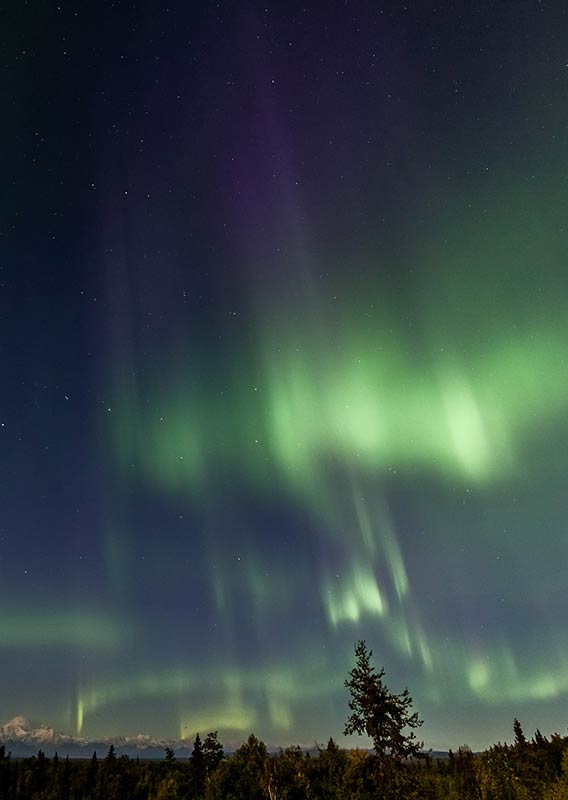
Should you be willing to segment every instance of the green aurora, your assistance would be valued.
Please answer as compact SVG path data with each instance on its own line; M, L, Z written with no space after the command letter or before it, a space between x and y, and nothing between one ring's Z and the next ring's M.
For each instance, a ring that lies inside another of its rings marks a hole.
M547 476L543 464L550 437L564 431L568 394L568 333L565 322L562 224L527 191L524 195L505 188L488 196L485 216L469 225L451 220L412 256L420 280L411 276L403 313L379 279L354 287L350 269L332 290L304 269L298 271L298 282L310 288L300 295L268 297L265 284L258 287L251 306L260 308L250 344L230 342L226 363L239 365L217 375L200 349L174 342L175 356L136 386L118 378L107 426L116 466L126 487L132 479L199 510L204 536L226 541L226 532L213 532L230 485L242 486L261 503L286 502L304 510L317 530L322 552L330 544L340 555L340 572L321 558L313 601L336 639L338 652L321 661L317 648L300 643L285 667L263 662L259 669L209 665L204 672L145 673L118 684L93 686L79 693L80 719L88 722L90 712L121 698L199 691L213 679L227 690L216 712L228 728L243 732L262 722L250 693L263 693L272 730L299 734L294 718L299 705L322 695L322 685L334 699L341 690L339 667L347 669L351 639L372 630L395 659L408 662L416 693L424 704L479 700L488 705L550 699L565 694L564 664L568 651L554 630L533 631L533 645L517 647L501 630L480 631L467 645L455 631L440 632L413 584L388 498L395 487L426 479L445 491L489 505L513 503ZM289 565L267 564L251 549L238 578L233 564L220 557L209 575L211 597L222 617L236 597L248 596L258 637L269 649L271 617L288 611ZM443 547L460 549L466 529L474 525L479 548L498 548L505 563L524 562L523 544L465 508L456 514L454 535ZM416 516L433 529L436 512L417 499ZM500 586L500 603L516 608L516 585ZM313 579L299 564L294 569L302 594ZM180 710L180 730L192 731L198 723L189 715ZM528 314L522 299L529 290L535 297ZM311 681L306 663L319 666ZM502 200L516 195L516 206L507 206Z
M206 4L173 2L151 9L128 3L16 7L5 30L11 49L3 143L8 158L0 288L3 294L0 522L0 725L16 715L87 740L143 734L175 740L216 729L229 747L252 732L274 746L341 739L347 708L344 680L352 664L354 642L365 638L394 693L408 685L427 745L437 749L510 740L514 716L530 731L564 731L568 722L567 539L568 361L567 21L564 9L553 4L436 4Z

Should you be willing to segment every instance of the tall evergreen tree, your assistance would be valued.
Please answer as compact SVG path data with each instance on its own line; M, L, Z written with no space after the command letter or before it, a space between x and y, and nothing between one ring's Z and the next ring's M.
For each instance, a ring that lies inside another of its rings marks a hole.
M223 758L224 756L223 745L219 742L217 731L208 733L203 743L203 753L206 765L207 774L211 774L217 767Z
M520 722L517 718L514 718L513 727L515 738L515 744L519 747L523 747L526 743L526 738Z
M191 779L193 791L195 797L202 797L205 791L206 771L207 773L205 756L203 751L203 747L199 733L197 733L195 739L190 761L191 769Z
M114 744L111 744L109 748L108 752L105 758L105 763L110 766L113 766L117 761ZM96 753L95 756L96 758Z
M406 687L400 694L393 694L383 681L385 673L382 667L378 673L371 663L372 651L367 649L366 641L360 640L355 646L356 663L344 685L350 690L349 707L351 711L346 723L344 731L345 735L366 733L372 741L377 755L389 755L397 759L418 755L423 743L418 741L413 731L423 724L417 713L411 711L412 699Z

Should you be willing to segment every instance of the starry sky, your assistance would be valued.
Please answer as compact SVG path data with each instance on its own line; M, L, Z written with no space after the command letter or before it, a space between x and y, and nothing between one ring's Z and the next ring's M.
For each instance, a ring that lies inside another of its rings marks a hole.
M19 714L87 738L143 733L179 739L217 728L223 741L238 742L252 732L277 746L340 737L347 714L346 676L356 639L366 639L394 692L408 686L425 724L421 735L434 749L511 740L514 715L527 730L565 733L568 722L567 563L568 313L568 16L561 4L549 2L255 2L9 2L2 28L2 184L0 224L0 709L5 720Z

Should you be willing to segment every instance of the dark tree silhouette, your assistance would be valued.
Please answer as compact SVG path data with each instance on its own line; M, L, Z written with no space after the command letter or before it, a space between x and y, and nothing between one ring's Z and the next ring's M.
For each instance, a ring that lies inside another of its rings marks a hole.
M526 746L526 738L523 731L520 721L516 718L514 718L513 726L513 730L515 735L515 744L520 747Z
M117 762L116 754L114 744L111 744L109 748L108 752L105 758L105 763L112 766ZM94 758L96 758L96 754L95 752Z
M11 758L0 744L0 800L380 800L517 800L568 800L568 738L555 733L547 738L539 732L522 747L498 744L483 753L473 753L465 744L446 759L433 759L432 765L392 758L388 749L379 755L339 749L332 740L314 756L295 745L270 756L263 742L252 735L234 754L223 757L213 771L207 771L204 788L193 781L193 764L169 760L134 759L112 752L110 760L48 759L42 752L30 758ZM198 740L194 755L196 762L206 753L205 741Z
M195 739L192 753L190 761L191 769L191 780L193 791L195 797L202 797L205 791L206 773L206 765L205 756L203 751L203 747L199 733L197 733Z
M217 731L207 734L202 746L207 772L207 774L211 774L218 766L224 756L223 746L219 741Z
M349 678L345 680L345 685L350 691L349 707L351 711L345 726L344 735L356 733L360 735L366 733L372 740L376 755L389 755L397 759L417 756L422 746L422 742L417 741L414 730L420 727L423 723L416 712L412 713L412 699L406 687L400 694L393 694L384 683L384 668L377 672L371 663L372 651L368 650L365 640L361 640L355 646L356 665L349 673Z

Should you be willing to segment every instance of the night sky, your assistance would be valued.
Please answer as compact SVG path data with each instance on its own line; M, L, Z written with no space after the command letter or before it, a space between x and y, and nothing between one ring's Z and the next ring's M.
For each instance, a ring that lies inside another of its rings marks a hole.
M346 676L356 639L366 639L393 692L408 686L425 724L421 735L434 749L511 740L514 715L527 731L566 732L568 721L568 264L568 16L561 2L252 2L18 2L8 3L1 26L0 362L0 723L18 714L89 739L120 734L183 738L218 728L222 742L239 742L252 731L273 745L342 739L347 710Z

